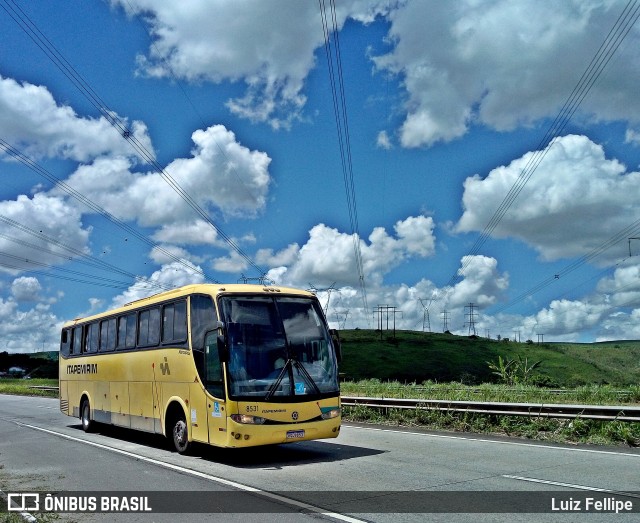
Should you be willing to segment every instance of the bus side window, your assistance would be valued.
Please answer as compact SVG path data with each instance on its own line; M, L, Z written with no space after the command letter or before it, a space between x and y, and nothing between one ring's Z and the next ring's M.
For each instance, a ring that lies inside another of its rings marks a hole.
M149 310L139 312L138 327L138 346L144 346L148 345L149 325Z
M118 325L117 326L117 341L116 348L120 350L126 348L126 316L120 316L117 320Z
M174 326L174 341L186 341L187 337L187 304L185 300L180 301L175 304Z
M157 346L160 341L160 336L161 316L160 309L161 308L157 307L149 310L149 323L148 338L147 343L151 346Z
M218 350L217 335L217 331L210 331L205 338L205 350L206 372L206 389L214 396L220 398L224 398L224 390L223 373Z
M116 346L118 350L121 350L135 348L136 344L136 313L132 313L125 316L120 316L117 320L117 342Z
M126 315L126 331L125 348L135 348L136 344L137 332L137 328L136 313Z
M87 326L85 330L86 338L85 348L85 352L90 353L94 353L98 351L99 333L99 325L96 321Z
M116 322L115 318L107 320L103 320L100 324L100 345L99 349L101 353L102 352L112 351L115 349L116 339L115 333L116 329L115 328Z
M72 349L71 353L76 355L81 354L82 350L82 330L83 330L82 326L78 326L73 329Z
M70 354L71 346L71 329L63 329L61 333L60 351L61 355L66 357Z
M117 325L116 318L112 318L108 320L108 338L107 351L111 351L115 350L117 339Z
M162 341L166 343L174 340L174 330L175 308L175 304L168 304L163 307L162 337Z
M163 308L163 316L162 339L162 343L177 342L181 342L185 341L187 336L186 323L186 301L183 300L178 302L165 305Z

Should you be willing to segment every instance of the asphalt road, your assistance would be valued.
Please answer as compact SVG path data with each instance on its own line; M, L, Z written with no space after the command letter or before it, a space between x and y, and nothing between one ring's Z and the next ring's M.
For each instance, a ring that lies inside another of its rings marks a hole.
M62 513L57 521L91 522L114 521L139 522L188 521L299 521L303 520L376 521L467 521L476 523L494 521L585 521L586 496L632 503L634 514L596 513L591 505L587 521L636 521L640 519L640 451L636 449L547 445L512 439L345 424L339 439L231 451L196 445L193 455L183 457L171 451L162 437L106 427L95 433L85 435L76 419L61 415L56 399L0 395L0 487L5 493L33 491L102 494L113 492L151 496L153 510L160 506L164 512L115 514ZM212 512L205 514L172 514L165 510L182 512L193 505ZM487 507L497 510L513 510L513 513L486 513ZM573 512L550 509L576 508Z

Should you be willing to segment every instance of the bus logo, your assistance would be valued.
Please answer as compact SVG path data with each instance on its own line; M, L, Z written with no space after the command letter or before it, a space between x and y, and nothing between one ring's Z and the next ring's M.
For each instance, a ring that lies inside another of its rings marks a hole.
M162 375L170 375L170 370L168 362L167 357L164 357L164 363L161 363L160 366L162 373Z
M292 418L295 422L298 418L298 413L297 411L293 411L292 414Z

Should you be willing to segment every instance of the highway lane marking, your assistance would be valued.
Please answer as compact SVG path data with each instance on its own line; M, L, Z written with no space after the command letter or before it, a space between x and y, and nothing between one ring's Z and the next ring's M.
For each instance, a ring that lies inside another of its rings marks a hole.
M604 450L564 447L553 446L540 444L520 442L492 440L488 439L470 437L447 435L432 434L392 429L386 429L382 428L354 426L343 424L341 428L346 428L394 433L444 439L462 440L496 444L520 446L546 449L599 454L611 455L629 457L640 458L640 454L635 453L608 451ZM339 442L334 443L339 445Z
M123 450L98 443L74 437L66 434L17 421L11 420L18 425L73 441L116 453L172 470L191 475L203 479L217 483L240 490L253 493L272 500L312 512L316 514L320 514L341 521L352 523L364 523L366 521L342 514L333 512L329 512L319 507L302 502L240 483L194 470Z
M502 475L504 478L549 485L571 488L580 490L600 492L619 495L627 497L640 498L640 495L627 492L600 488L574 484L545 480L540 479L509 475Z

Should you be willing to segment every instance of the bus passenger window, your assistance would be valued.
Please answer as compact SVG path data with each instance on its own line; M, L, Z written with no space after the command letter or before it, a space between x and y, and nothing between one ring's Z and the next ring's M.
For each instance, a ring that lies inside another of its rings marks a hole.
M70 354L71 346L71 329L64 329L61 333L60 353L64 356L68 356Z
M82 350L82 330L83 330L82 326L78 326L73 329L73 343L72 348L73 346L72 354L81 354Z
M147 344L153 346L158 345L160 341L160 308L154 308L149 311L149 326Z
M170 304L163 307L163 320L162 341L166 343L166 342L173 341L174 337L174 328L175 306L174 304Z
M144 346L148 345L149 325L149 311L148 310L140 312L139 316L138 327L138 346Z
M98 351L99 331L99 325L97 322L89 325L85 330L86 339L85 340L84 352L90 353L94 353Z
M115 318L111 318L108 322L108 339L107 350L111 351L115 350L117 339L117 326Z
M118 324L117 335L117 343L116 345L117 349L124 349L126 346L126 317L122 316L117 319Z
M100 327L100 352L114 351L116 344L116 319L109 319L101 322Z
M175 304L174 328L173 337L174 341L185 341L187 338L187 306L186 301L180 301Z
M134 313L126 316L122 316L117 319L117 342L116 346L118 350L135 348L136 342L136 314Z
M163 306L163 320L162 339L163 343L185 341L187 336L186 327L186 300L174 303Z
M125 348L135 348L136 344L137 324L136 318L136 314L134 313L126 316L126 333Z

